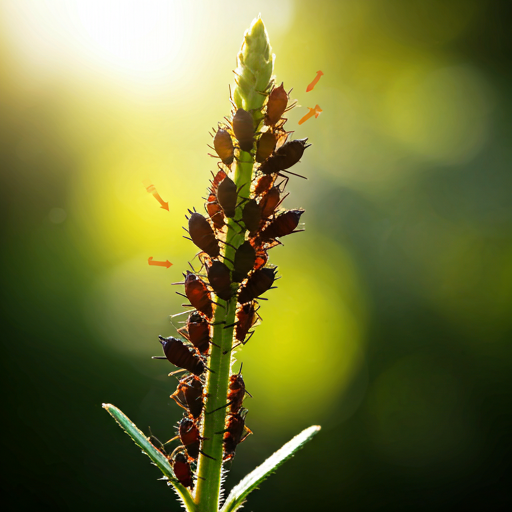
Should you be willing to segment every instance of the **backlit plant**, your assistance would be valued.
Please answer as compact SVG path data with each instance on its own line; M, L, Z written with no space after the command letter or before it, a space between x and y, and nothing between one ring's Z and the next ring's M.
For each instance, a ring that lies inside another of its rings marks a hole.
M283 85L276 86L273 75L273 57L264 23L258 17L246 32L238 58L231 113L226 122L219 124L213 136L213 147L220 161L209 188L205 214L190 210L187 218L190 239L200 250L201 269L184 274L184 294L192 307L185 325L178 331L182 338L159 336L164 355L156 358L165 359L182 370L177 388L172 397L185 412L178 425L179 446L170 449L151 435L147 438L116 406L103 404L107 410L152 460L179 494L187 511L214 512L220 508L222 465L233 458L237 447L251 432L245 423L247 411L244 407L245 385L240 368L234 371L234 354L252 335L252 329L259 320L257 299L270 289L276 280L277 268L268 262L268 251L280 243L278 239L297 231L303 209L284 210L280 207L292 167L299 161L308 145L306 139L292 141L284 127L287 120L282 116L293 106ZM233 511L240 507L249 493L282 463L289 458L320 429L314 426L302 432L241 481L231 492L222 505L222 512Z

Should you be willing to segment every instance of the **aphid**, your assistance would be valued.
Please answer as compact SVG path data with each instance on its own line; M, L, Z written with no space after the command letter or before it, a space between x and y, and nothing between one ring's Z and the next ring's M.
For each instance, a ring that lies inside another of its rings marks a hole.
M307 138L303 139L298 139L286 142L276 150L274 154L269 157L266 161L262 163L259 169L263 174L277 173L293 166L301 159L305 149L310 146L307 143Z
M264 174L258 178L255 184L254 189L254 195L258 196L266 192L273 184L276 177L271 174Z
M213 141L215 150L222 161L225 165L229 167L232 163L234 158L234 148L232 140L230 134L225 129L219 128L216 133Z
M207 355L209 350L210 338L209 322L197 312L193 311L188 317L186 326L178 329L179 333L186 338L198 349L201 354Z
M232 277L234 282L240 282L244 280L247 276L249 272L253 269L255 262L256 254L255 250L252 246L249 241L246 241L235 251L234 266Z
M238 303L243 304L252 301L270 289L275 279L277 268L261 268L253 272L245 284L241 289L238 298Z
M183 417L179 424L179 435L181 442L185 447L188 455L190 459L196 460L199 454L200 450L200 442L201 438L200 435L199 430L194 421L194 420L189 417Z
M210 284L217 296L226 301L230 299L232 295L230 275L230 269L223 263L217 260L212 262L210 266L207 267L207 273Z
M239 341L240 343L245 344L245 339L249 331L255 324L259 318L255 307L256 303L253 301L242 305L238 310L236 314L237 320L235 328L235 339Z
M254 129L253 124L253 119L251 114L240 107L236 112L232 122L233 130L242 151L250 152L253 148Z
M216 238L212 228L205 217L196 212L192 212L189 218L189 232L193 243L212 258L218 257L220 253L220 248L218 240Z
M203 409L203 385L200 379L193 375L190 375L180 380L177 390L170 396L179 406L187 410L192 416L195 419L199 418Z
M217 201L215 194L211 193L208 198L208 203L207 201L206 208L208 213L214 225L215 229L220 230L224 227L225 224L223 211L221 206Z
M304 210L289 210L274 218L258 235L259 239L264 242L293 233L299 222L301 216L304 212Z
M192 488L194 487L193 476L191 468L187 458L182 452L177 452L174 456L171 461L173 470L176 477L183 486Z
M192 351L180 340L171 336L167 338L159 335L159 340L162 345L165 357L159 356L153 356L153 359L166 359L174 365L180 368L182 368L198 376L205 372L205 366L203 361L195 351Z
M237 200L237 188L234 182L227 176L218 186L217 193L217 199L223 210L226 217L230 218L235 215L235 211Z
M252 236L258 229L262 216L262 212L261 208L258 204L255 199L251 199L245 203L242 213L242 220Z
M281 118L283 114L286 109L288 102L288 95L286 92L282 83L279 87L273 89L269 96L267 104L267 109L264 121L266 125L275 125Z
M237 445L244 441L252 432L245 425L245 418L247 410L243 408L240 412L231 414L228 416L225 433L223 438L224 460L229 460L234 457Z
M266 249L262 248L258 248L256 251L256 257L254 266L254 270L257 270L265 266L268 260L268 254Z
M237 413L241 408L243 401L246 392L245 385L240 369L240 373L231 375L229 381L227 398L231 413Z
M188 271L185 280L185 293L192 306L200 312L204 314L207 318L211 318L213 315L211 296L206 284L192 272Z
M278 187L274 186L264 195L260 201L261 213L261 218L266 219L272 215L280 202L280 191Z
M220 169L214 177L214 179L212 183L211 192L215 194L216 194L219 185L227 176L226 172L222 169Z
M277 141L276 136L273 131L268 130L262 134L257 143L256 162L261 163L265 161L274 151Z

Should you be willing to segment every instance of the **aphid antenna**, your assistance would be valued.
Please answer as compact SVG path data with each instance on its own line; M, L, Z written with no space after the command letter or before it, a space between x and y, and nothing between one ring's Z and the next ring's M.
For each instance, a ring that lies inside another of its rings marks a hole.
M174 456L177 451L181 451L186 450L185 446L184 445L180 445L174 449L170 456L171 459L175 457ZM176 436L176 437L170 440L165 443L166 444L174 440L180 437L178 436Z
M170 316L171 319L175 317L190 313L195 311L197 310L193 309L191 310L185 311L171 315Z
M309 179L308 178L304 176L297 173L294 173L288 170L283 170L279 171L278 175L282 176L281 172L285 172L292 175L305 179Z
M188 370L184 369L180 369L178 370L177 370L168 374L168 376L174 376L179 373L186 371Z

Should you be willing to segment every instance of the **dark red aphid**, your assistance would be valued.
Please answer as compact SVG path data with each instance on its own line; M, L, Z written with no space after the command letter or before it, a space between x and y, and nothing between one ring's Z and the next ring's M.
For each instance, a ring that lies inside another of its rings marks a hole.
M234 282L240 282L244 280L247 276L249 272L253 269L255 262L256 254L255 250L252 246L249 241L245 241L235 252L233 275L232 276Z
M214 225L215 229L220 230L224 227L225 223L224 218L224 214L222 208L218 202L215 194L211 193L208 198L208 203L207 201L206 208L208 213Z
M258 204L255 199L251 199L245 203L242 213L242 220L252 236L258 229L262 216L262 212L261 208Z
M192 306L200 312L204 314L207 318L211 318L213 315L211 296L206 284L194 274L188 271L185 280L185 293Z
M254 196L258 196L266 192L273 184L276 177L271 174L266 174L268 175L263 175L258 178L255 184L254 189Z
M276 135L272 131L268 130L261 135L257 143L256 162L261 163L265 161L274 151L277 141Z
M261 218L266 219L272 215L280 202L280 192L279 188L274 186L262 197L260 201L261 212Z
M259 169L263 174L267 174L278 173L291 167L297 163L301 158L305 149L310 146L307 143L307 138L303 139L298 139L286 142L276 150L274 154L269 157L266 161L262 163Z
M221 206L223 210L226 217L230 218L235 215L235 211L237 200L237 188L234 182L227 176L218 186L217 193L217 201Z
M217 193L217 190L219 185L227 176L226 172L222 169L220 169L214 177L214 179L212 183L211 192L215 194Z
M186 338L198 349L201 354L207 355L209 351L210 337L210 330L208 321L197 312L193 311L188 317L186 326L178 329L179 333Z
M167 338L159 335L159 339L162 345L165 356L165 358L160 356L153 356L153 359L166 359L174 365L180 368L182 368L198 376L205 372L205 366L203 361L199 355L195 351L191 350L180 340L171 336Z
M193 375L190 375L180 380L177 390L170 397L180 406L187 410L194 419L199 418L203 409L203 385L200 379Z
M210 284L217 296L226 301L230 299L232 295L230 272L229 268L223 263L215 259L207 269L208 277Z
M194 487L193 476L191 468L187 458L181 451L175 454L172 460L172 466L174 473L176 477L183 486L192 488Z
M223 439L224 456L224 460L229 460L233 458L235 454L236 448L244 439L253 432L245 426L245 421L246 409L243 409L239 412L230 414L227 419L226 428Z
M266 113L264 121L266 125L275 125L281 118L286 109L288 102L288 95L284 89L283 82L280 87L275 87L270 94L268 99Z
M242 304L253 301L253 300L261 295L271 288L275 279L277 268L261 268L253 272L245 284L241 289L238 298L238 302Z
M304 210L289 210L274 218L258 235L259 239L264 242L267 241L290 234L294 231L298 224L301 216L304 212Z
M188 455L190 459L196 460L199 454L200 448L200 442L201 438L200 435L199 430L194 421L194 420L189 417L184 417L179 423L179 435L181 442L185 447Z
M238 374L234 374L230 376L228 389L228 393L227 398L230 405L230 413L237 413L241 409L244 397L246 392L245 385L243 378L240 371Z
M242 305L238 310L236 314L237 320L235 328L235 339L244 345L245 339L249 331L255 324L259 317L256 311L256 303L253 301Z
M253 119L251 114L240 107L236 112L232 122L234 133L239 143L241 150L249 152L253 149L253 144L254 132Z
M219 243L215 236L213 229L205 217L194 211L189 218L189 232L193 243L212 258L218 257L220 253L220 248Z
M234 157L234 149L233 142L230 135L226 130L219 128L216 133L213 141L215 150L222 161L225 165L229 167L233 161Z

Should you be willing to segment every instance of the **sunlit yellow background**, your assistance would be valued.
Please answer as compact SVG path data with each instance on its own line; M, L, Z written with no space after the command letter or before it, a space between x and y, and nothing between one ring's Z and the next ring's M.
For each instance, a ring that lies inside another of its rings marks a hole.
M0 0L0 115L4 281L2 302L6 313L5 372L12 408L6 439L31 440L30 454L40 462L39 481L48 491L25 493L25 483L13 468L13 488L24 495L24 503L54 510L80 509L140 510L146 501L178 511L171 495L151 478L157 476L99 408L102 401L114 402L144 430L149 423L160 437L171 437L180 412L168 397L175 385L166 375L168 367L149 358L159 352L158 334L173 335L183 317L170 317L183 310L176 285L197 249L182 237L187 208L201 209L214 161L209 155L210 130L230 112L229 91L243 32L261 11L276 56L275 73L300 105L289 113L286 127L312 143L299 166L307 181L291 178L285 207L305 207L305 232L288 238L270 254L282 277L261 308L262 324L238 357L250 392L248 424L256 434L240 447L230 485L299 430L315 422L325 427L318 440L254 497L255 510L274 500L275 509L349 506L357 510L388 510L419 510L420 501L437 509L475 500L469 478L487 464L495 468L487 489L500 482L503 468L492 456L501 450L511 389L512 261L510 115L510 44L502 32L507 10L484 0L437 1L377 0L327 2L281 1L63 0ZM163 211L142 184L149 179L171 208ZM307 482L336 489L314 502ZM462 488L460 501L437 487L439 481ZM324 112L301 126L296 122L318 103ZM147 266L149 256L174 263L170 269ZM325 74L312 92L304 91L319 69ZM424 483L420 496L408 491ZM77 504L77 492L88 496Z

